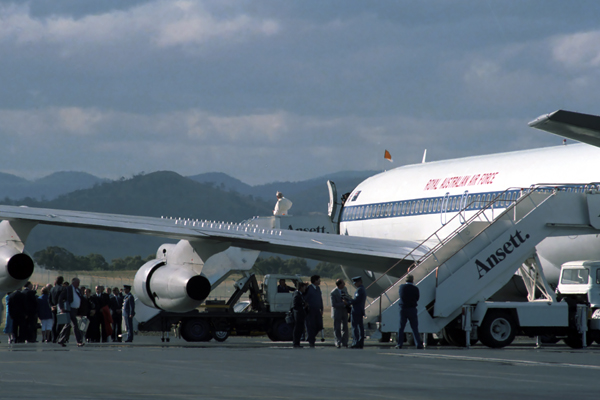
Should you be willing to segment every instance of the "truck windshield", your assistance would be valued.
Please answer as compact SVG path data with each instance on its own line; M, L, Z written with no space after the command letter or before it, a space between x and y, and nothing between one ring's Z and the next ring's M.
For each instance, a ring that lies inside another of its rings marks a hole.
M561 280L561 284L587 284L589 279L589 270L585 268L579 269L567 269L563 270L563 272Z

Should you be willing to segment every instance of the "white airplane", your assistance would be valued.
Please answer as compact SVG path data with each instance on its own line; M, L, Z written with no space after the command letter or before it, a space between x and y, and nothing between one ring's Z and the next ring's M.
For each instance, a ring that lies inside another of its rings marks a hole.
M429 236L443 225L453 230L496 196L501 196L502 201L486 212L491 219L519 196L520 190L535 184L566 185L575 191L600 180L600 117L559 110L532 121L530 126L586 143L403 166L374 176L361 183L348 197L339 214L339 235L278 229L248 224L223 223L185 219L169 219L8 206L0 206L0 263L0 292L10 291L22 285L33 273L33 260L23 252L28 234L38 223L160 236L180 240L177 245L167 244L160 247L156 259L141 267L134 280L135 293L145 305L169 311L186 311L196 308L209 295L212 282L201 272L205 261L227 249L258 250L343 264L348 276L362 274L369 284L383 274L394 277L403 275L414 259L426 253L439 239ZM585 259L600 259L600 240L594 235L545 239L537 248L542 267L550 281L556 281L560 265L567 261ZM376 297L387 284L381 282L373 287L369 295Z

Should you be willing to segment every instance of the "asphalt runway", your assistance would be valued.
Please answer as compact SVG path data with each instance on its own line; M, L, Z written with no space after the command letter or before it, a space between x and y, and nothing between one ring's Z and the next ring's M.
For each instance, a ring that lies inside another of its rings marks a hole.
M408 347L401 350L369 340L364 350L336 349L331 341L317 344L316 348L293 349L290 343L273 343L264 338L230 337L226 342L188 343L178 338L163 344L157 336L137 336L132 344L91 344L79 349L71 343L66 348L45 343L8 345L5 336L0 336L0 399L305 399L519 399L596 399L600 390L600 345L583 350L573 350L561 344L535 349L532 341L522 341L503 349L491 349L481 346L464 349L444 346L418 350Z

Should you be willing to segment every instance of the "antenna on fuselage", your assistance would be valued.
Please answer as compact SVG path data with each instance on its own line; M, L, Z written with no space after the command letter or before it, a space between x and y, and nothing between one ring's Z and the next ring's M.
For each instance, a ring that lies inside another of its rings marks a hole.
M422 160L422 163L426 163L427 148L426 150L425 148Z

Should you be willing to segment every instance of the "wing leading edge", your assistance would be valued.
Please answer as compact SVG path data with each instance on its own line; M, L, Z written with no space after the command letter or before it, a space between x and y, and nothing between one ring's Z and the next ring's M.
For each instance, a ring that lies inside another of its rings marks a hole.
M600 147L600 116L585 114L563 110L559 110L552 113L541 116L534 120L529 122L529 126L538 129L571 139L586 143L596 147Z
M213 242L217 244L228 243L235 247L264 251L325 261L383 273L420 245L416 242L370 238L263 228L249 224L223 223L184 219L160 218L36 208L9 206L0 206L0 219L11 221L27 221L41 224L150 235L180 240ZM429 249L421 248L413 252L412 256L418 258ZM405 269L408 265L404 264L398 266Z

